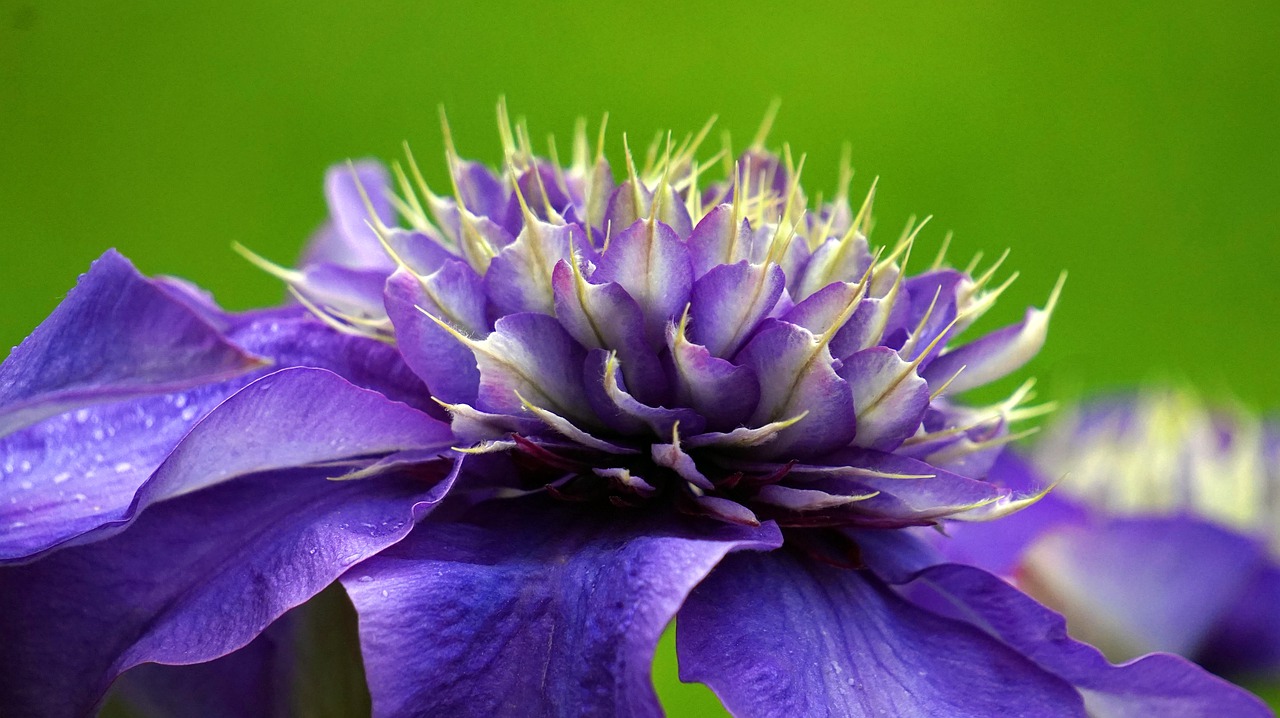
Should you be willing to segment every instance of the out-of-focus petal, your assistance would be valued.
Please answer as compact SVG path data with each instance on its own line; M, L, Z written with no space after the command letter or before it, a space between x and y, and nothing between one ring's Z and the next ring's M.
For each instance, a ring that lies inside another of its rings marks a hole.
M1242 590L1238 601L1214 627L1209 637L1196 656L1197 661L1211 670L1224 675L1246 676L1280 673L1280 568L1273 563L1260 568Z
M367 223L372 220L359 190L363 189L378 218L385 224L391 226L395 224L396 216L390 201L390 176L378 161L365 160L354 163L354 177L351 166L345 163L332 166L325 175L325 192L331 220L313 236L303 254L302 264L327 262L358 269L377 269L389 274L394 268L394 264L382 250L373 231Z
M341 579L358 609L366 668L376 716L432 715L519 716L551 714L654 716L661 714L649 674L658 637L692 587L730 550L775 548L782 539L772 524L753 529L675 518L578 512L535 499L481 505L467 521L423 523L408 541L349 572Z
M1017 574L1018 583L1046 604L1064 613L1069 619L1073 635L1100 648L1113 660L1125 660L1157 650L1193 657L1208 638L1213 626L1234 610L1251 578L1269 562L1264 547L1249 538L1198 519L1183 517L1146 517L1104 520L1060 528L1044 534L1029 546Z

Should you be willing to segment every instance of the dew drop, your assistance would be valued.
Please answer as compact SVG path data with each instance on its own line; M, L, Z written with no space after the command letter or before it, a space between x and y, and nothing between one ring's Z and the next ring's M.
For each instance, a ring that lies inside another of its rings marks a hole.
M372 576L368 575L364 575L359 578L359 582L364 583L368 583L374 580Z
M57 474L52 478L53 484L60 484L66 482L72 478L72 473L63 471Z
M187 399L186 395L182 394L178 394L174 399L173 403L175 407L179 408L183 408L187 403Z
M188 407L182 411L181 416L184 421L190 421L196 417L197 411L194 407Z
M20 485L22 489L28 490L34 487L33 481L25 480L27 481L22 481Z
M349 555L341 559L340 564L343 566L348 566L354 563L360 559L361 555L357 553Z
M125 462L120 462L115 465L114 468L117 473L124 473L130 471L133 467L131 463Z
M389 592L386 588L381 591L382 598L383 596L384 598L389 596Z
M83 424L88 420L90 416L90 412L86 409L81 409L75 412L75 419L77 423Z

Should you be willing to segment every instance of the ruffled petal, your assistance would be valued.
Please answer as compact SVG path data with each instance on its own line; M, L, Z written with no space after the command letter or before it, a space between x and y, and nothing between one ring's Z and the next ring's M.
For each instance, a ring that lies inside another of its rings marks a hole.
M422 476L343 482L328 481L322 471L263 473L170 500L145 511L129 530L109 540L66 549L29 565L0 569L0 644L0 703L16 715L81 716L93 709L117 674L142 663L188 664L212 660L242 647L285 611L307 600L356 563L400 540L448 487L436 477Z
M732 713L747 718L758 716L937 716L986 718L993 715L1042 718L1085 715L1080 697L1067 685L976 628L932 615L896 595L870 573L818 564L787 551L729 556L689 597L679 615L677 635L681 679L708 683Z
M689 591L728 551L778 547L782 537L771 524L757 529L642 515L575 512L540 499L484 504L467 521L423 524L405 543L361 565L342 579L359 612L364 656L376 716L658 715L662 714L649 676L657 639Z
M107 705L118 705L137 718L288 718L295 715L316 718L368 715L370 709L368 692L360 659L355 612L342 588L335 583L302 605L288 611L244 647L215 660L188 665L142 664L124 673L112 686Z
M181 301L143 276L122 256L110 250L95 262L55 311L0 365L0 436L74 408L100 402L179 391L197 385L231 378L262 366L265 362L225 339L221 333Z
M912 583L928 605L976 625L1075 687L1082 695L1091 718L1128 718L1132 716L1158 716L1266 718L1273 715L1254 695L1207 672L1181 657L1156 653L1120 666L1110 664L1097 649L1068 637L1064 618L1039 604L1009 584L977 568L946 563L919 571Z
M357 388L331 372L322 369L288 368L257 380L219 405L217 409L196 423L124 505L118 502L129 491L98 488L88 473L76 483L117 504L108 507L67 495L58 485L58 467L68 460L57 446L42 443L41 490L29 489L33 497L45 497L54 503L47 507L31 504L29 513L47 514L40 531L15 535L12 543L6 535L3 558L23 559L65 544L101 540L122 530L149 505L244 475L329 462L373 458L403 449L448 449L453 439L447 424L371 391ZM131 470L123 472L132 480L138 476ZM341 469L330 469L331 476L343 473ZM147 452L155 452L158 446L147 446Z

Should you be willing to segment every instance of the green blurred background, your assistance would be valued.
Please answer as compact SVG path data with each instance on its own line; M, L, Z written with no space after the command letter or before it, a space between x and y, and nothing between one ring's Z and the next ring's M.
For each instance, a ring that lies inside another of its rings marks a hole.
M853 142L856 193L880 174L877 239L892 239L911 213L936 215L922 242L930 250L950 228L956 260L1009 248L1022 277L993 314L1003 323L1020 317L1020 305L1042 302L1060 269L1071 275L1047 348L1032 369L1052 398L1159 378L1192 381L1214 396L1234 396L1259 409L1280 409L1280 374L1273 368L1280 335L1280 5L1273 2L1192 3L829 3L528 3L507 8L460 2L47 2L0 0L0 346L13 346L49 311L96 255L115 245L147 272L183 275L213 290L224 304L239 309L280 300L280 287L228 250L234 240L287 263L325 214L320 179L327 164L352 156L397 156L401 140L413 142L420 160L440 156L436 104L445 103L463 154L493 160L500 156L492 116L495 97L504 92L514 112L527 115L536 136L555 131L563 148L575 116L610 113L615 146L621 130L647 140L658 129L695 130L714 112L742 145L774 95L784 102L773 136L808 154L807 187L834 186L840 142ZM674 716L717 715L705 689L677 685L668 640L656 667L661 690ZM428 160L429 177L444 185L441 163Z

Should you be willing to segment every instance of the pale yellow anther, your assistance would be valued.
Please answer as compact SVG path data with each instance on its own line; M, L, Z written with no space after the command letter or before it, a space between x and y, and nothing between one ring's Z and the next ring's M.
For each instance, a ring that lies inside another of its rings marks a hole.
M953 232L948 230L945 234L938 252L933 262L930 266L930 271L935 271L939 269L943 266L948 251L953 238Z
M781 106L781 98L774 98L768 107L751 144L751 148L757 150L763 150Z

